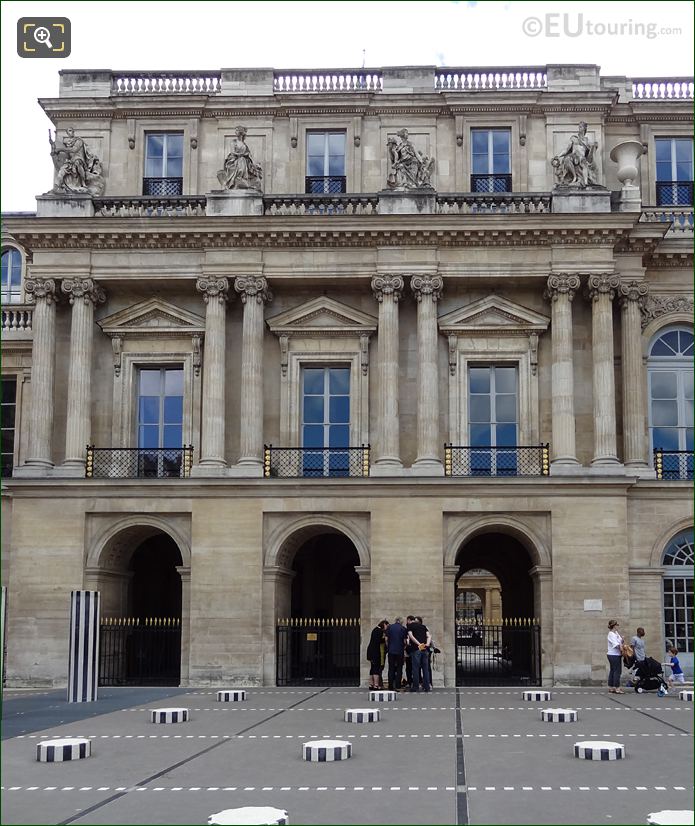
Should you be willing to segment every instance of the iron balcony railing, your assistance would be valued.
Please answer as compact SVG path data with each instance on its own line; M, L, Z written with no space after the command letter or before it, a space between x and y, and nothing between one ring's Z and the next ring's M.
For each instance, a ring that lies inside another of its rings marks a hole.
M305 194L340 194L346 192L346 176L305 176Z
M471 174L471 189L473 193L506 193L511 192L512 186L512 178L511 174Z
M264 476L268 478L275 477L280 478L369 477L369 458L370 446L335 448L286 448L267 445L264 448Z
M657 181L656 186L657 206L693 206L693 181Z
M86 465L85 472L86 478L189 478L193 457L193 446L189 445L178 448L98 448L94 446L87 446Z
M693 480L694 458L694 451L674 451L658 448L654 450L654 466L656 474L656 478L662 480Z
M145 177L143 180L143 196L174 197L182 195L183 185L183 179L180 177Z
M520 477L549 476L550 463L548 443L535 446L481 447L445 445L445 475L451 477Z

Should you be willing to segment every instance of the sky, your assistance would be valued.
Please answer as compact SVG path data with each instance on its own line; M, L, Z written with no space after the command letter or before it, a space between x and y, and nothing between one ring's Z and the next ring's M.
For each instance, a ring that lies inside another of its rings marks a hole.
M1 86L2 211L35 211L35 196L51 189L53 172L47 133L51 125L36 99L58 95L58 72L62 69L219 69L223 67L323 68L381 67L398 65L475 66L518 66L557 63L596 63L604 74L648 77L693 75L693 5L689 0L666 2L464 2L406 2L247 2L95 2L33 2L4 0L0 6ZM19 58L17 51L17 19L35 16L69 17L72 28L72 50L69 58Z

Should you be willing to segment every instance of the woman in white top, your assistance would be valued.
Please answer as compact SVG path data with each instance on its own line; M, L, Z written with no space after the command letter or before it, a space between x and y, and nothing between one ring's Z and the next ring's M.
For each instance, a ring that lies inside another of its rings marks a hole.
M609 631L607 637L607 658L609 662L610 668L608 680L609 693L623 694L624 692L620 687L620 680L622 664L622 660L621 647L623 643L623 639L618 630L620 624L615 620L609 620L608 625Z

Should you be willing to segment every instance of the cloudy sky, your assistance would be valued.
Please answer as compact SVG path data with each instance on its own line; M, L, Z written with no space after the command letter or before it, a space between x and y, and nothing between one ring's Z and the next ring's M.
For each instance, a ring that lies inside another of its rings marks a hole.
M35 211L35 195L52 187L52 172L47 135L50 123L37 104L37 98L57 95L59 69L217 69L223 67L327 68L398 65L478 66L539 65L550 63L597 63L604 74L635 76L680 76L693 74L693 5L689 2L504 2L280 2L33 2L5 0L0 8L2 27L2 211ZM69 58L27 59L18 57L16 45L17 20L22 17L53 15L70 18L72 26L72 52Z

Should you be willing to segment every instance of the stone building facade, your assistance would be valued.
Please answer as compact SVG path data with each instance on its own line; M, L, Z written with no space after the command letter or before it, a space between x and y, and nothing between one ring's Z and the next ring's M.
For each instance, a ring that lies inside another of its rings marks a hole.
M3 223L3 567L6 596L6 679L11 685L65 684L70 590L99 590L104 618L180 619L180 683L275 684L279 676L280 619L360 622L359 669L370 630L383 616L422 614L443 654L435 685L457 683L457 581L481 569L503 619L540 627L542 683L591 683L604 681L606 621L616 616L625 630L645 626L649 653L661 658L669 634L692 670L692 236L693 230L692 81L601 77L595 65L482 70L423 67L293 72L255 69L195 73L62 71L59 96L39 101L55 127L53 188L37 199L37 214L7 213Z

